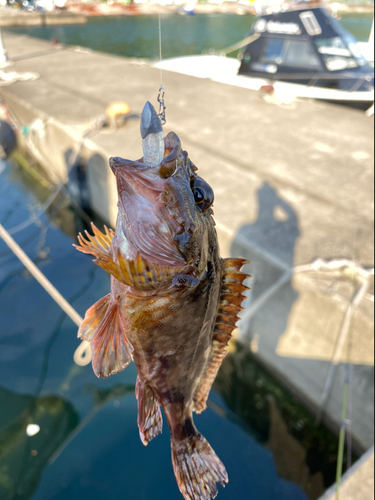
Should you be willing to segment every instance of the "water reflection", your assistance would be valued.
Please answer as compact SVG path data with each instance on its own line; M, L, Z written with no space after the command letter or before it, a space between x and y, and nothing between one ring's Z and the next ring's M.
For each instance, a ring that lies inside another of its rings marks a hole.
M130 394L134 394L135 388L135 384L122 385L124 384L118 384L107 389L103 389L98 387L93 384L90 384L84 387L83 391L91 395L92 395L93 405L91 410L77 427L64 442L49 460L51 465L61 454L64 450L92 419L102 407L111 401L115 400L115 406L119 406L119 400Z
M233 413L225 416L236 420L252 434L256 440L262 443L273 453L276 469L279 475L304 489L311 500L317 500L335 480L337 453L337 438L322 426L316 428L314 417L301 407L294 396L274 382L274 380L252 357L249 351L237 344L232 351L225 359L214 385L214 389L221 395L227 405Z
M25 500L31 497L36 490L38 486L43 469L52 455L61 445L77 425L79 420L78 415L71 403L61 397L54 395L36 397L15 393L0 386L0 406L2 410L0 414L0 499L5 500ZM35 435L28 436L26 431L29 425L37 426L34 431L40 429Z

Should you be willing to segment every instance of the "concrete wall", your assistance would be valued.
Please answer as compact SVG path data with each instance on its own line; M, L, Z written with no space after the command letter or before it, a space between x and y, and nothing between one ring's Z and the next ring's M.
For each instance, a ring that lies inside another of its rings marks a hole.
M356 463L350 471L344 476L340 490L339 499L346 500L374 500L374 448L364 455L360 461ZM335 485L319 500L337 500L337 489Z

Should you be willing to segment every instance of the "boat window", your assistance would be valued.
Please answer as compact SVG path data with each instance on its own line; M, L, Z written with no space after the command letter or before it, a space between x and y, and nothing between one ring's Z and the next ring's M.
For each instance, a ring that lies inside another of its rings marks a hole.
M265 62L275 62L279 64L282 60L282 56L284 47L284 39L268 39L266 45L263 55L262 60Z
M290 66L315 67L320 67L320 62L318 57L314 50L313 45L308 41L287 40L284 54L283 63Z
M314 51L314 47L307 41L276 39L268 39L262 57L262 62L267 63L275 63L279 65L283 64L291 66L307 67L319 67L320 63L319 59Z
M341 37L332 37L334 38L322 39L318 39L314 40L318 50L322 55L327 68L330 71L336 71L354 68L358 67L357 62L352 53L346 45Z
M308 11L300 14L301 21L302 21L308 34L312 36L318 35L322 33L322 30L320 25L313 12L312 11Z

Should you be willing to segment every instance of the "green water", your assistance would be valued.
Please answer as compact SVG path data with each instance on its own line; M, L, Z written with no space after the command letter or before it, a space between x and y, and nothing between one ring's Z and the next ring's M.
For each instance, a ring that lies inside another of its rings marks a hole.
M98 51L130 57L139 57L151 59L158 59L158 21L157 16L140 16L128 17L91 17L86 25L76 26L14 28L12 31L48 40L55 39L64 44L84 46ZM236 43L244 38L249 32L255 17L248 15L244 16L217 14L206 15L186 16L175 15L163 16L162 21L162 39L163 57L167 58L188 55L199 54L203 52L213 50L217 51ZM356 37L358 41L368 41L373 19L372 14L349 14L342 17L342 25Z

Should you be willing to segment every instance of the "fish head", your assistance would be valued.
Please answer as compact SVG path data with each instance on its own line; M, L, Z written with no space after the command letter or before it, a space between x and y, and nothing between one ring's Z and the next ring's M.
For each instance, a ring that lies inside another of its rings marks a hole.
M145 163L144 158L135 162L119 158L110 158L111 168L116 177L119 202L116 234L113 243L125 257L131 259L139 255L148 262L164 266L191 266L199 272L206 268L210 255L210 249L216 238L212 208L214 197L213 191L209 184L197 175L197 169L181 146L181 142L175 133L170 132L164 140L164 157L157 165Z

